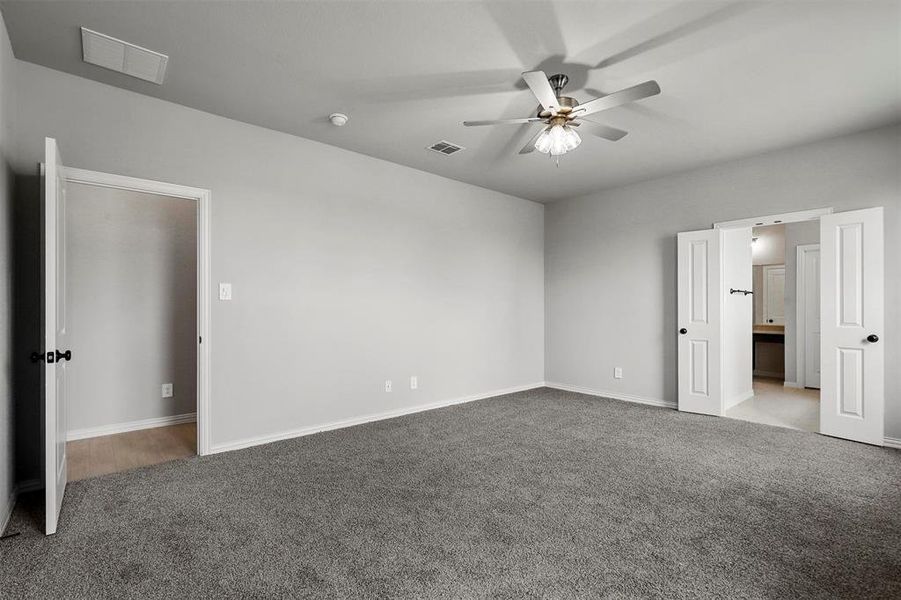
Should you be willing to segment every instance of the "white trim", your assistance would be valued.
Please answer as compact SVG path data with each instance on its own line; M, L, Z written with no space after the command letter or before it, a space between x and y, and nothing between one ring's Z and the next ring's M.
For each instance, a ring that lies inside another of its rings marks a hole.
M887 447L901 450L901 438L884 437L884 446Z
M545 387L578 393L610 399L636 403L671 409L677 409L678 406L676 402L608 391L599 390L566 384L553 382L546 382Z
M77 183L195 200L197 204L197 410L197 448L199 456L210 453L212 435L211 430L211 309L210 281L211 277L211 190L68 167L64 167L62 173L67 181Z
M723 410L726 411L751 398L754 397L755 394L753 389L737 394L730 399L725 402Z
M795 335L796 357L796 376L798 387L802 388L806 387L806 333L807 329L806 318L806 282L805 253L815 250L819 253L820 245L816 244L805 244L796 246L796 295L795 299L796 307Z
M270 434L266 434L220 444L213 445L210 452L212 454L236 450L304 436L363 424L431 410L464 403L545 387L544 381L453 399L362 416Z
M14 511L18 493L16 486L13 485L2 513L0 513L0 537L4 534Z
M728 229L761 226L785 223L789 223L816 220L822 216L833 213L833 207L827 207L825 208L820 208L786 213L728 221L714 223L712 228L719 229Z
M67 441L72 441L147 429L179 424L196 422L196 413L187 413L183 414L146 419L68 431L67 434Z
M805 386L797 382L791 381L784 381L783 383L784 387L800 389L804 389Z

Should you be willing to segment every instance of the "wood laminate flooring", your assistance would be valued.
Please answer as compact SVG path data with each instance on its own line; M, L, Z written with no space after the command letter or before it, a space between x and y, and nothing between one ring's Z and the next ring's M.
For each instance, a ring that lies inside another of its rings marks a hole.
M174 425L72 441L67 443L68 467L68 481L74 481L137 468L192 456L196 454L196 423L191 423Z

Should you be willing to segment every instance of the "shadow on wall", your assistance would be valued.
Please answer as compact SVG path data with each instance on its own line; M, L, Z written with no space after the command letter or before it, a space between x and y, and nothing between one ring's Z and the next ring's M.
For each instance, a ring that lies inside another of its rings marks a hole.
M14 411L16 482L27 483L40 478L43 446L41 421L43 413L41 403L42 368L30 360L30 353L42 350L41 312L42 307L40 176L19 174L14 176L11 228L11 253L13 265L12 284L12 351L11 362Z

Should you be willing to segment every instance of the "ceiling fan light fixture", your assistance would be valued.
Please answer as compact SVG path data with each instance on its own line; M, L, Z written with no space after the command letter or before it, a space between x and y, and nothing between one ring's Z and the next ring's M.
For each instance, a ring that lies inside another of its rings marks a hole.
M581 138L571 126L555 124L545 129L535 142L535 149L540 152L554 156L560 156L578 147L581 142Z

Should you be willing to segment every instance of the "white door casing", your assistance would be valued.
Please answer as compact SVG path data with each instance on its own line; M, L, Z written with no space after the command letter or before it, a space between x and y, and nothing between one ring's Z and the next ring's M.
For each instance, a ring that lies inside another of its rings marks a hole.
M680 411L717 415L722 415L722 322L723 302L722 277L722 231L717 228L703 231L678 233L677 240L678 361L678 406Z
M797 380L801 387L820 388L820 365L821 333L820 300L820 244L797 245L796 318L796 356Z
M821 256L821 379L820 429L822 434L878 445L884 444L884 257L883 209L879 207L826 215L821 218L820 238Z
M66 440L67 428L67 374L68 360L61 355L68 350L68 332L66 294L66 239L65 235L66 193L65 178L57 144L53 138L46 138L42 181L43 193L43 225L44 313L43 317L44 335L44 391L45 526L47 536L56 532L67 480Z

